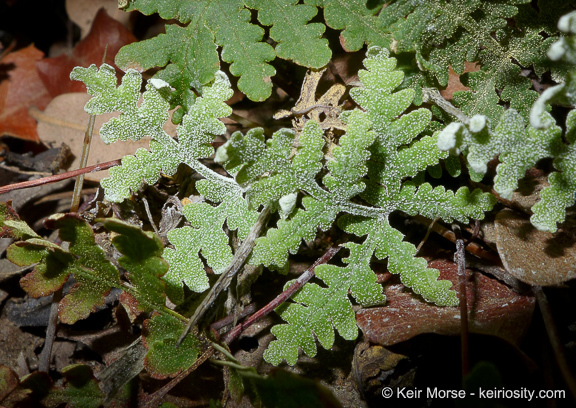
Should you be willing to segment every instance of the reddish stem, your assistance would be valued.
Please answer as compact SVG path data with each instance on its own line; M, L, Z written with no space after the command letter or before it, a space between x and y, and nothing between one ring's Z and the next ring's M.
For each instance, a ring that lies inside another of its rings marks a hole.
M469 330L467 300L466 292L467 288L466 266L464 245L464 241L462 238L460 228L458 225L453 225L453 229L456 239L456 253L455 257L457 262L458 268L459 289L458 293L459 297L461 324L461 359L462 379L468 374L469 370L468 345L468 334Z
M342 248L338 246L333 246L307 270L303 273L285 290L273 300L261 309L248 318L245 322L239 324L223 336L222 342L229 344L240 335L243 330L250 326L261 318L267 315L277 307L288 299L308 281L315 275L315 266L326 263Z
M169 391L177 385L185 378L207 360L214 354L215 350L214 348L210 346L203 353L189 368L183 371L175 377L168 383L160 389L147 397L141 402L143 408L153 408L158 407L162 400Z
M106 170L110 168L121 164L121 159L115 160L90 166L75 170L43 178L9 185L0 187L0 194L10 192L15 190L39 186L56 182L70 178L77 177L78 175Z

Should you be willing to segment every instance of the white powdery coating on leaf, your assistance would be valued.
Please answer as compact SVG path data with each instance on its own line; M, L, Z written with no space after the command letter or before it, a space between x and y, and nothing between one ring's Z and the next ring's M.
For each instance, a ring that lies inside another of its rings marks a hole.
M279 200L279 204L284 216L285 217L291 214L294 209L296 204L297 194L295 193L291 193L280 198Z
M228 161L229 157L227 151L228 146L230 145L230 141L227 141L227 142L220 146L216 151L215 158L214 156L214 161L218 163L224 163Z
M438 137L437 145L440 150L450 150L456 146L457 134L461 129L464 126L460 123L452 122L445 128L441 131Z
M470 132L475 133L477 133L481 131L485 128L487 123L487 119L486 116L482 115L475 115L470 119L469 128Z
M157 89L166 88L170 88L170 87L169 83L161 79L157 78L153 78L147 81Z

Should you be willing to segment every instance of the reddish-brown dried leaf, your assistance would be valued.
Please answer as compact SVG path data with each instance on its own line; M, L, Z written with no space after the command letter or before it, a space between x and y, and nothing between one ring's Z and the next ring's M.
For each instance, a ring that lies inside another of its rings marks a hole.
M576 278L576 245L574 237L574 232L564 228L553 234L549 232L537 230L526 217L512 210L504 209L497 214L495 222L497 236L496 241L500 256L507 271L519 280L532 285L550 286L557 285Z
M447 100L452 100L454 92L461 91L467 91L471 89L462 84L460 80L460 76L454 72L451 66L449 66L449 77L448 82L445 88L440 91L441 95ZM469 72L474 72L479 70L480 66L475 62L465 62L465 68L462 74Z
M386 306L362 310L357 314L357 323L370 342L388 346L404 341L422 333L434 333L444 335L456 335L460 333L460 312L458 307L440 307L427 303L416 296L402 285L391 285L384 290L388 302ZM505 339L516 344L524 334L530 322L535 302L533 297L519 295L507 286L494 279L489 278L480 273L467 270L468 281L467 286L467 297L469 320L469 332L494 335ZM457 265L452 262L444 260L431 261L429 267L440 270L440 279L450 280L457 287Z
M37 142L40 140L36 131L36 121L28 115L29 107L34 106L43 110L51 98L36 69L36 62L42 58L44 54L32 45L9 54L0 61L0 78L7 77L0 82L0 135L8 135Z
M101 65L103 56L106 52L105 62L114 66L114 57L121 47L137 40L132 33L120 23L109 16L104 9L100 9L95 19L90 32L87 37L76 45L71 55L63 55L53 58L47 58L37 62L36 67L41 78L52 97L65 93L76 92L86 92L85 86L82 82L70 80L69 74L76 65L86 67L92 64Z

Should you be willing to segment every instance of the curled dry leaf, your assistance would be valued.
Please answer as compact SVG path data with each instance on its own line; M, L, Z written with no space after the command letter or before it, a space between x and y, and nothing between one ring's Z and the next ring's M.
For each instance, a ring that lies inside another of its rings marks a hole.
M451 101L453 98L453 93L460 91L468 91L471 89L463 84L460 80L460 76L449 65L449 77L448 82L446 86L440 93L444 99ZM463 73L474 72L480 70L480 66L475 62L465 62L465 67Z
M497 214L495 222L497 234L497 246L503 263L507 271L521 281L533 285L549 286L560 284L576 277L576 238L574 231L560 230L553 234L549 232L537 230L525 217L511 210L505 209Z
M307 120L301 117L305 116L318 122L323 129L329 129L333 128L340 129L345 129L345 125L338 117L343 110L343 106L339 105L340 100L344 94L346 89L344 85L336 83L317 100L316 95L318 84L326 69L318 71L309 70L304 80L301 91L301 95L294 107L291 111L283 110L278 111L274 116L275 119L285 118L291 116L295 116L294 125L297 129L301 130ZM320 114L325 114L324 119Z
M369 342L390 346L424 333L434 333L444 335L456 335L460 333L460 312L458 307L439 307L425 302L401 285L391 285L384 290L388 301L386 306L361 310L356 316L357 322ZM473 273L467 269L467 298L469 318L469 332L474 333L485 334L497 336L516 344L524 334L530 322L535 302L533 296L521 296L505 285L480 273ZM450 280L455 286L458 280L456 263L444 260L431 261L429 267L439 269L441 279Z
M0 78L4 78L0 83L0 135L8 135L27 140L38 142L39 138L36 129L36 122L28 113L29 106L34 106L42 110L47 105L51 98L36 69L36 62L42 59L44 54L32 45L18 51L10 53L0 61Z

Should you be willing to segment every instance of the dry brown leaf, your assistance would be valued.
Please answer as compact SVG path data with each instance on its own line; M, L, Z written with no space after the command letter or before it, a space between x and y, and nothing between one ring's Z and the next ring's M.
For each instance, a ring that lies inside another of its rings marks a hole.
M344 84L335 84L317 100L316 93L319 81L326 69L319 71L308 71L305 77L301 90L301 95L294 107L290 111L284 110L278 111L274 116L275 120L291 116L295 116L294 125L295 129L302 129L306 121L305 116L318 122L323 129L329 129L334 128L343 130L346 128L344 123L338 118L344 107L338 103L346 91ZM322 113L325 117L321 118Z
M36 62L42 59L44 54L32 45L18 51L10 53L0 61L0 69L1 77L8 77L0 82L0 135L8 135L37 142L39 141L35 120L28 115L29 106L35 106L40 109L45 108L51 98L36 69Z
M496 241L500 256L507 271L519 280L528 284L545 286L558 285L576 277L576 236L574 232L561 229L555 234L537 230L524 216L506 208L498 213L495 221L497 236Z
M446 86L440 93L443 98L447 100L453 100L453 93L459 91L467 91L471 89L462 84L460 80L460 76L454 72L451 66L449 66L449 77L448 82ZM474 72L480 70L480 66L475 62L465 62L465 68L462 74L469 72Z
M434 333L444 335L456 335L460 333L460 312L458 307L441 307L426 303L402 285L391 285L384 290L388 300L386 306L361 310L356 316L358 324L367 339L373 343L390 346L424 333ZM497 336L517 344L524 334L531 320L535 302L533 297L520 295L505 285L480 273L474 273L467 269L467 297L469 320L469 329L471 333L487 334ZM429 267L440 270L440 279L450 280L455 286L458 280L456 263L444 260L431 261Z
M123 25L127 27L130 19L130 14L119 9L118 8L118 0L66 0L66 9L68 16L81 30L81 38L85 38L88 34L99 9L104 8L110 17L118 21Z
M84 93L72 93L59 96L53 99L43 112L36 111L34 115L38 121L38 133L44 142L59 145L64 142L69 146L76 157L71 165L71 169L78 168L79 160L82 150L84 136L89 117L83 108L91 96ZM93 137L89 157L88 166L121 158L125 155L132 154L140 147L148 148L150 138L145 138L139 141L116 142L113 146L106 145L100 138L98 132L102 124L118 114L104 114L96 117ZM97 173L86 173L86 180L99 181L108 175L108 171L102 171ZM170 134L175 135L175 127L169 120L165 126L165 130Z
M36 67L41 78L49 92L54 97L61 94L75 92L81 92L86 90L85 85L79 81L72 81L69 76L73 68L77 66L87 67L91 64L101 65L103 57L108 64L114 66L114 58L120 48L125 45L135 41L136 39L131 32L101 9L97 14L90 31L89 35L75 46L72 55L62 55L52 58L46 58L36 63Z

